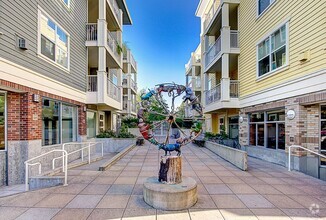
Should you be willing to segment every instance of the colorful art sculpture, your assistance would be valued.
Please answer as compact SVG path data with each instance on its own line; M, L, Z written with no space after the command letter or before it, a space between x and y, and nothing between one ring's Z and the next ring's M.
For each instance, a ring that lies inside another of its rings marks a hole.
M162 84L156 85L154 89L150 89L147 93L141 96L141 106L138 111L137 115L138 119L138 128L144 139L148 141L153 144L158 146L158 149L161 149L165 151L165 156L173 151L177 151L177 156L181 156L181 147L192 142L196 138L202 133L201 126L196 126L197 129L194 129L188 134L180 128L176 121L179 112L175 110L175 99L184 93L186 95L182 98L186 104L188 100L193 109L199 113L199 117L193 120L196 124L201 124L202 114L202 108L200 103L198 99L195 95L191 88L186 88L185 86L172 83L164 83ZM152 130L154 128L161 125L164 121L168 123L168 129L166 137L164 142L159 142L155 137ZM164 120L163 120L157 124L153 125L146 123L145 114L146 112L159 115L164 116ZM174 143L170 143L169 140L170 139L169 134L173 123L180 131L183 136L177 139ZM164 113L160 113L156 112L151 109L151 101L150 101L152 97L159 103L164 110ZM171 106L169 109L166 105L163 99L163 93L167 93L168 97L172 98Z

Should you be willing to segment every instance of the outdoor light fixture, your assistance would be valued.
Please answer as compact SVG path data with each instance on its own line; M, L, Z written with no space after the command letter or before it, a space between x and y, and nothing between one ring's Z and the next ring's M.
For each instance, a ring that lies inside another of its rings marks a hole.
M33 94L32 97L33 102L40 102L40 95L38 94Z
M242 123L243 121L244 120L242 116L239 117L239 122Z
M293 120L295 118L296 114L294 110L289 110L288 112L287 110L286 116L287 114L287 118L290 120Z
M87 107L85 106L83 106L83 111L86 112L87 111Z

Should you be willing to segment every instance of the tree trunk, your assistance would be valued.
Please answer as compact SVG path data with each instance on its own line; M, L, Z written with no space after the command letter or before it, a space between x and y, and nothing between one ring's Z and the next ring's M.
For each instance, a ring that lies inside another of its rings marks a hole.
M177 184L182 182L182 158L179 156L166 156L161 158L159 176L159 180L160 182L164 182L168 184Z

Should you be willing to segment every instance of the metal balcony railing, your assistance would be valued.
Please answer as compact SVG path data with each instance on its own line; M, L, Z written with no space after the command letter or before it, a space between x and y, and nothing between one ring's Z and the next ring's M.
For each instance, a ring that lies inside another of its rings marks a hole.
M109 30L107 33L107 39L108 37L107 42L108 46L110 47L116 57L119 58L120 56L118 52L117 45L118 47L118 43L117 40L114 36Z
M230 83L230 98L238 98L239 96L239 81L237 80L231 80Z
M133 66L134 66L135 70L137 70L137 63L134 58L133 54L130 52L130 61Z
M108 96L115 100L119 102L121 101L120 98L120 88L118 88L118 86L113 83L110 79L107 79L107 90Z
M231 30L230 33L230 47L233 48L239 48L239 32L236 30Z
M195 79L195 87L196 89L200 89L201 87L201 77L200 76L196 76Z
M219 83L216 87L210 90L206 91L206 105L208 105L215 102L219 101L221 98L221 86Z
M90 92L96 92L98 90L97 83L97 75L88 75L87 91Z
M125 110L125 112L128 108L128 101L124 100L123 103L123 110Z
M209 48L206 54L206 68L210 65L213 60L220 54L221 50L221 36L219 36L216 40L214 44Z
M208 12L205 16L204 26L204 30L206 30L211 22L215 15L220 9L221 7L220 0L215 0L213 3L213 4Z
M87 24L86 25L86 40L89 41L97 41L97 24L95 23L89 23Z
M136 84L134 80L130 78L130 87L134 90L135 90L136 92L137 88Z
M110 0L110 3L113 8L113 11L116 16L117 19L120 26L121 26L120 16L121 12L116 1L117 0Z

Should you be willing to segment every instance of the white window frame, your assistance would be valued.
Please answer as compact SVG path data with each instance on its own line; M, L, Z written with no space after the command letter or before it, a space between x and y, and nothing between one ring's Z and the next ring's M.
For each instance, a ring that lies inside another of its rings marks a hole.
M65 3L65 0L60 0L62 1L64 5L70 9L70 4L71 0L67 0L68 3Z
M40 7L38 7L38 44L37 53L39 57L45 60L54 65L67 72L70 72L70 34L60 25L47 13ZM58 47L56 43L57 42L53 42L55 45L55 61L54 61L41 53L41 18L42 14L49 18L55 25L55 35L57 35L57 27L59 27L67 36L67 67L65 67L57 62L57 53Z
M279 25L262 38L260 39L256 45L256 78L259 79L264 78L280 71L289 66L289 19ZM278 30L285 25L286 39L285 47L286 51L286 61L284 65L273 70L271 70L272 66L272 61L271 63L272 57L271 58L272 53L271 42L271 38L272 34L276 32ZM259 44L266 40L268 37L269 39L269 54L270 58L269 63L270 61L270 68L269 66L270 71L260 76L259 75Z
M268 9L272 7L271 6L277 1L275 0L268 0L270 1L269 6L267 6L259 15L259 1L261 0L256 0L256 17L258 18L264 14L267 10L270 10Z

